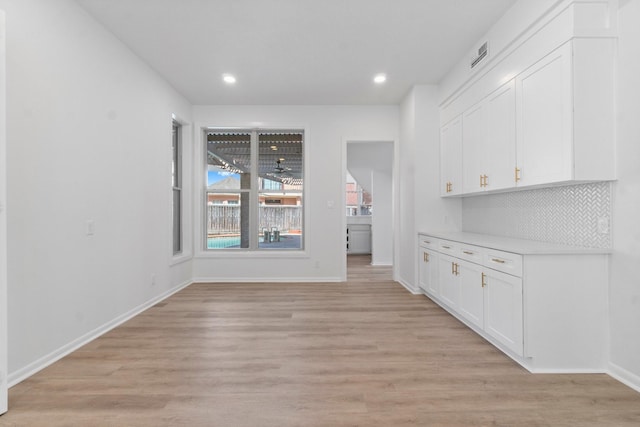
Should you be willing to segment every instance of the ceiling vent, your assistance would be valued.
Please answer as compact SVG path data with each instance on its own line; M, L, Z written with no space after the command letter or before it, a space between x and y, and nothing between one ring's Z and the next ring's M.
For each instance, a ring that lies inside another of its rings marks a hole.
M477 52L477 56L473 57L471 61L471 68L473 68L477 65L484 59L488 56L488 42L485 42L479 47Z

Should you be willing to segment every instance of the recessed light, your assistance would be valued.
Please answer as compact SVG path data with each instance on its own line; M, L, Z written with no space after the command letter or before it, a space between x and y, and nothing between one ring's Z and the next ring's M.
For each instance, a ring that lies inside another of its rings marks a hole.
M223 77L224 82L228 84L233 84L236 82L236 78L233 75L229 74L224 74Z
M374 81L376 84L380 84L385 82L387 77L386 76L385 74L378 74L374 77Z

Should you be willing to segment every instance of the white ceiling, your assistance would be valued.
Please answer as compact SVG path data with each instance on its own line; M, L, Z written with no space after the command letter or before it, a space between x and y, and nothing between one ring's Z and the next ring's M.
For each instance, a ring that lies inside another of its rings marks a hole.
M414 84L438 83L449 70L471 50L492 25L516 0L75 0L168 81L193 104L264 104L295 105L370 104L398 104ZM374 74L385 72L389 78L385 84L376 87L372 81ZM239 80L230 87L222 82L222 73L233 73Z

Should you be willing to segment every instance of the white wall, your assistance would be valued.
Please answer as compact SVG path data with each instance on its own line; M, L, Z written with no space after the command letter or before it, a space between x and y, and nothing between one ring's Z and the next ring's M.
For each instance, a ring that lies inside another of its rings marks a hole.
M372 265L392 265L393 261L393 197L392 199L393 190L392 185L393 181L392 170L373 170L372 175L373 189L372 212ZM389 146L390 157L387 158L390 163L393 159L393 147Z
M617 162L618 180L614 185L614 196L612 228L613 232L613 253L610 266L610 302L611 350L610 359L614 373L640 390L640 281L638 273L640 262L640 229L638 225L638 215L640 211L640 169L637 164L640 157L640 80L640 25L640 0L625 0L619 2L619 46L617 110L618 117L617 128Z
M416 268L416 246L417 238L413 237L416 232L414 221L415 217L415 175L416 127L419 119L416 115L416 97L414 88L403 100L400 107L400 140L398 165L399 163L399 189L398 194L399 206L397 218L397 232L395 236L395 244L396 250L394 255L395 279L414 292L418 292L415 268Z
M174 272L171 267L171 113L190 121L192 107L163 80L71 0L0 0L0 7L7 11L7 73L8 237L9 361L10 383L19 380L171 290L191 277L190 266L182 264ZM94 220L95 235L87 236L87 220Z
M401 129L400 164L401 177L400 192L401 203L400 234L402 238L399 242L399 280L407 287L417 293L417 233L423 231L456 231L461 229L461 199L441 198L439 187L439 130L438 87L434 85L420 85L413 88L402 102L400 123Z
M440 102L446 101L460 89L462 85L474 76L482 71L486 62L503 52L513 48L512 41L529 29L537 26L540 17L548 10L567 2L567 0L520 0L513 5L491 28L484 36L480 38L471 50L460 59L459 63L451 70L447 74L440 84ZM479 46L486 42L488 43L489 53L485 61L472 69L470 67L470 58L474 57Z
M6 202L6 93L5 28L5 14L4 10L0 10L0 414L6 412L7 408L7 316L7 249Z
M255 127L306 128L306 142L307 180L305 184L305 203L307 216L305 220L305 251L301 253L249 253L227 254L203 251L203 197L197 197L204 192L204 168L196 168L196 198L199 202L194 214L196 229L194 276L197 281L276 281L283 280L336 281L344 278L345 201L343 163L343 146L348 140L389 141L397 140L398 106L194 106L194 119L196 134L195 165L203 165L203 137L200 129L204 127Z

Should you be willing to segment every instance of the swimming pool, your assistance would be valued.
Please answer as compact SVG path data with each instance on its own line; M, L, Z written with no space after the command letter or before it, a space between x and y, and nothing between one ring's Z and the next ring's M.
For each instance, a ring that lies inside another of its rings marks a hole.
M259 249L300 249L302 248L300 235L280 235L280 241L276 242L267 242L265 243L262 235L259 236ZM216 237L207 237L207 249L217 249L236 248L240 248L240 236L216 236Z
M240 245L240 236L219 236L217 237L208 237L207 242L207 249L217 249L239 247Z

